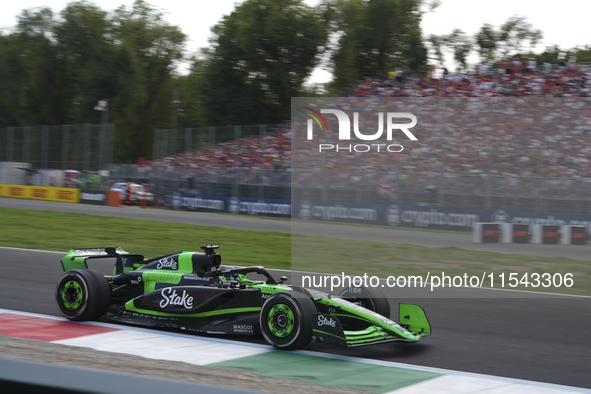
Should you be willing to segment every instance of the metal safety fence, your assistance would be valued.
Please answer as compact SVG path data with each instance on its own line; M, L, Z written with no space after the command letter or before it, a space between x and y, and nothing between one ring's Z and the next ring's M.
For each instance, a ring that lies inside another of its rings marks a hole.
M207 127L191 128L163 129L155 129L153 137L153 148L152 155L153 159L163 158L189 152L227 142L238 140L244 138L263 138L276 132L284 127L284 124L266 125L211 126Z
M113 160L114 125L110 124L95 125L91 124L81 125L29 126L25 127L9 127L0 129L0 162L8 162L29 163L31 169L67 169L97 171L106 168Z

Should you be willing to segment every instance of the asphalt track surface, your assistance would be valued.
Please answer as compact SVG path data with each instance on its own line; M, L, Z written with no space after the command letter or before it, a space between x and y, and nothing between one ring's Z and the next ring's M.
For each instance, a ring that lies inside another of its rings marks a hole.
M406 290L385 289L395 317L397 302L416 302L426 310L434 332L416 344L384 344L358 348L344 349L313 343L308 346L307 350L456 370L587 388L591 388L591 297L581 297L479 289L450 289L429 297ZM55 284L62 274L59 262L60 253L0 248L0 308L55 315L59 315L54 300ZM254 230L285 232L290 230L291 222L258 219L233 216L134 208L116 208L76 204L53 203L0 198L0 206L30 209L50 210L185 223ZM472 244L467 235L376 229L377 241L417 244L427 246L456 246L471 249L492 246ZM326 226L330 226L330 235L339 234L338 238L357 239L368 237L367 227L361 234L355 227L298 223L296 227L306 226L304 232L326 235ZM534 254L551 255L538 245L491 245L504 253L517 253L510 249L517 246L520 254ZM554 249L555 255L588 260L587 248L564 248ZM264 343L262 339L254 339L259 343Z

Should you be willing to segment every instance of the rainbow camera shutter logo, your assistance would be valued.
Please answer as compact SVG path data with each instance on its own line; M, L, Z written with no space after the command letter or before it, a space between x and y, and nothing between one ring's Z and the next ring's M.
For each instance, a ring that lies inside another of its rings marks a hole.
M310 108L306 107L303 108L307 110L312 112L307 112L307 114L311 116L317 123L322 131L325 131L323 128L322 124L324 124L326 130L327 132L328 131L328 127L326 121L322 115L318 112ZM309 119L308 122L307 135L307 139L309 140L313 139L313 128L312 119ZM318 118L319 118L323 121L321 123Z
M392 140L394 130L399 130L403 132L409 140L414 141L418 140L409 129L417 125L417 117L411 113L403 112L377 112L378 120L378 130L372 134L363 134L359 128L359 112L353 112L353 132L356 139L364 141L375 141L382 137L384 130L384 116L386 119L386 136L388 141ZM314 140L313 128L315 120L319 127L321 132L328 131L328 126L326 121L322 114L331 114L336 116L338 123L338 139L347 141L351 140L351 122L348 114L343 111L336 109L320 109L320 112L308 107L302 107L307 110L306 114L312 118L307 120L307 140ZM385 151L396 153L403 151L403 146L399 144L361 144L342 146L331 144L321 143L319 146L319 152L326 150L343 150L351 152ZM394 119L409 119L411 123L394 123Z

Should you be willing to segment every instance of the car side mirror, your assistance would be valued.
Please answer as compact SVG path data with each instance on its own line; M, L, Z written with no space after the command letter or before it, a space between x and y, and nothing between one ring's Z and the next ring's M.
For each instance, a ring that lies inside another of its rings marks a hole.
M116 248L111 246L107 247L105 247L105 252L109 255L115 255L116 253Z

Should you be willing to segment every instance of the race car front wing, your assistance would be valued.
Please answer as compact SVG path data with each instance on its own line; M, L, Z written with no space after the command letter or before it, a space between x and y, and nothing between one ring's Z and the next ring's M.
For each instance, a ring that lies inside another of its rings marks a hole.
M314 314L313 325L313 339L318 342L344 347L352 347L393 341L416 342L421 338L431 333L430 325L424 311L420 306L412 304L399 304L399 324L378 314L341 299L336 298L330 299L324 298L321 303L332 307L333 313L322 313ZM348 320L355 319L366 324L363 329L355 330L344 330L340 319Z

